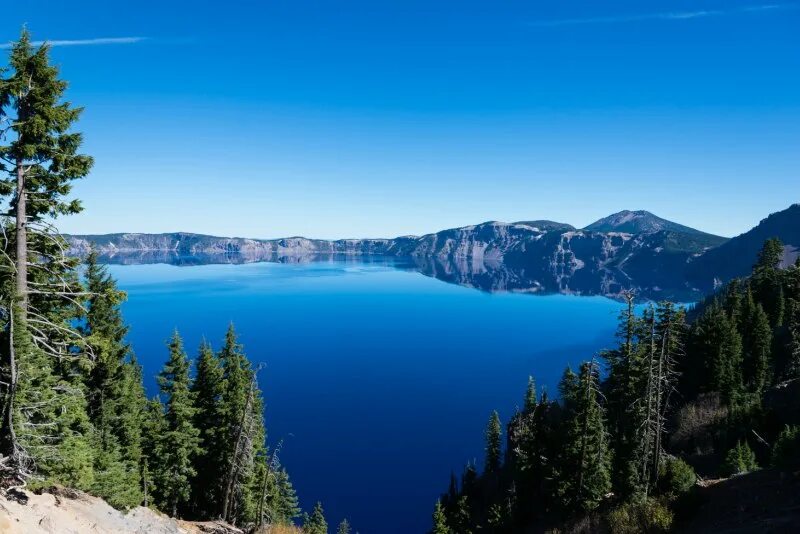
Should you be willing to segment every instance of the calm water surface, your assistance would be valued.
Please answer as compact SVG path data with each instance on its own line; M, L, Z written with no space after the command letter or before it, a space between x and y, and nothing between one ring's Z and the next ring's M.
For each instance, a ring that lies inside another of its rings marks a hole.
M233 320L251 361L267 363L259 378L266 400L266 420L271 445L284 440L282 457L306 510L317 500L322 500L332 531L344 516L361 534L422 533L429 528L431 511L439 493L446 489L451 469L459 473L467 460L481 461L483 429L492 409L497 409L505 421L521 401L529 373L552 392L566 363L576 364L611 344L620 303L603 297L545 296L504 293L491 294L451 284L387 264L330 261L298 265L266 263L180 267L160 264L109 267L129 297L123 311L131 327L129 338L144 368L149 394L157 392L154 377L167 357L165 341L177 327L193 357L203 336L219 347L228 323Z

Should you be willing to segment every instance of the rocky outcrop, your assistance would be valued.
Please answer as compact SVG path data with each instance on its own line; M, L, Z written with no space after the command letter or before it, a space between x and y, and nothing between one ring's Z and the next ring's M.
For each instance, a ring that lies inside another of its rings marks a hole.
M141 506L126 512L116 510L103 500L75 490L53 488L40 494L15 490L13 494L0 497L0 532L7 534L83 534L87 533L108 534L243 534L242 530L218 521L202 522L181 521Z

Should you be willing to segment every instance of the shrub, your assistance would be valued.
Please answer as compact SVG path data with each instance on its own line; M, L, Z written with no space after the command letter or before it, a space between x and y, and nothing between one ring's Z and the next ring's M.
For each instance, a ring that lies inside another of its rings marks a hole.
M713 452L716 427L728 417L729 412L728 408L724 406L718 393L708 393L699 395L696 400L685 405L680 409L676 419L677 427L671 438L672 449L678 449L693 453L706 454Z
M652 497L642 501L622 504L609 513L607 519L610 531L614 534L637 534L642 532L655 534L669 532L672 526L674 515L664 502Z
M776 468L787 470L791 470L800 468L800 426L788 426L788 424L780 434L773 448L772 463Z
M687 492L693 487L696 482L697 478L695 471L688 463L679 458L669 458L661 464L659 475L658 486L661 492L666 495L672 497L676 497Z
M735 447L728 452L721 468L723 475L730 476L749 472L758 468L754 452L750 448L746 441L739 441Z

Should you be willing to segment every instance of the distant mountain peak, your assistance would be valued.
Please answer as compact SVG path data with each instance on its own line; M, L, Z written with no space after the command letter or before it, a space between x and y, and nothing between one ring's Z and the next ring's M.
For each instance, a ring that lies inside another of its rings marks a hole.
M635 234L646 233L654 233L662 231L668 231L679 232L689 234L705 234L705 233L695 229L661 218L646 210L623 210L601 219L585 227L586 231L609 232L618 232Z

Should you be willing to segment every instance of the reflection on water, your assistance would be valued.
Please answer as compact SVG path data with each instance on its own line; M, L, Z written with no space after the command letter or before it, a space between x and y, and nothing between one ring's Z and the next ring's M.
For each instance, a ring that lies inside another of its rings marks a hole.
M684 302L696 300L700 295L696 289L689 287L682 279L670 279L670 272L654 274L647 280L635 280L621 270L586 265L568 270L545 261L527 262L502 261L485 258L430 256L399 257L375 255L324 255L312 254L300 255L250 254L235 252L220 254L202 254L186 255L163 251L143 251L100 255L99 259L102 263L119 265L164 264L179 266L191 266L221 264L242 264L263 262L291 264L302 264L316 262L374 264L387 265L398 269L415 271L446 282L489 292L508 292L538 294L600 295L613 298L628 290L634 290L639 299L655 300L666 299Z

